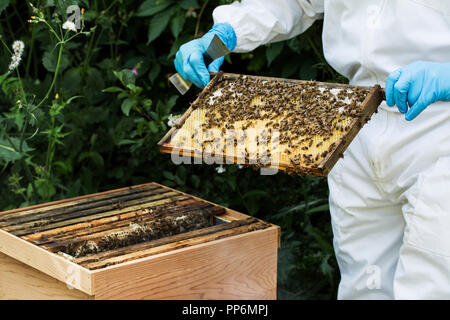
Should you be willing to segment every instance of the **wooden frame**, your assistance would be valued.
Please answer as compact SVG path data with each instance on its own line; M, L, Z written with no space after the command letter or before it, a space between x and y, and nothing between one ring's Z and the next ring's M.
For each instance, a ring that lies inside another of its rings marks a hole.
M371 90L362 104L362 113L361 117L353 119L350 130L343 135L339 141L317 167L309 166L293 167L291 163L285 161L281 161L273 168L289 171L294 171L317 176L327 176L335 164L362 127L370 118L384 99L384 90L378 85L371 87L353 86L342 84L315 82L320 86L332 88L365 88ZM177 147L169 143L171 138L178 128L182 127L185 122L194 111L194 107L204 95L208 94L217 83L222 80L235 79L241 75L236 74L219 72L212 74L214 77L182 116L176 126L172 127L158 143L161 152L170 154L174 153L182 156L186 156L194 158L201 158L205 156L212 156L208 153L199 154L195 149L188 147ZM282 81L282 82L305 83L308 81L259 76L251 76L247 75L247 77L254 79ZM224 154L222 159L232 159L234 163L247 164L248 160L234 156L232 157Z
M98 269L90 269L27 241L27 236L18 237L0 228L0 299L174 299L276 299L277 250L280 243L280 230L278 226L268 224L264 229L239 232L238 228L222 228L220 232L200 234L194 237L181 237L173 236L176 241L149 248L146 252L134 259ZM74 205L78 201L85 203L95 196L110 195L115 192L143 187L157 187L222 208L223 212L219 217L233 224L251 218L246 215L211 203L156 183L150 183L143 185L109 191L0 213L0 218L7 219L8 215L24 214L30 210L41 210L47 207L61 208Z

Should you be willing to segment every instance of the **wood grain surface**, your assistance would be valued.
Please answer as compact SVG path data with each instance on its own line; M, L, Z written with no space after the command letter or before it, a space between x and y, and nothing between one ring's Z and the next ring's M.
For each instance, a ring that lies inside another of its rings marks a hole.
M93 297L74 288L69 287L64 283L54 278L4 254L0 252L0 300L81 300L92 299Z
M92 272L94 290L96 294L96 299L276 299L277 250L278 238L278 229L273 227L267 229L202 244L154 256Z

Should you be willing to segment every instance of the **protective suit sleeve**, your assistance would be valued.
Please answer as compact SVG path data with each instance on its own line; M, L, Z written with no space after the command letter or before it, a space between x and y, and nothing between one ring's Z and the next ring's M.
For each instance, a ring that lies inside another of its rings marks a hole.
M236 34L237 40L237 45L233 52L249 52L261 45L284 40L297 36L308 29L312 25L314 21L323 17L324 5L324 0L243 0L240 2L233 2L232 4L219 6L213 11L213 15L214 23L229 23L233 28Z

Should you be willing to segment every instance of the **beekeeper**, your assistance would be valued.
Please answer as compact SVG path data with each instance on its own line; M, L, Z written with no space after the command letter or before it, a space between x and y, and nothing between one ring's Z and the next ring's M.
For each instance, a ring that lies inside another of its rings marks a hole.
M200 87L206 86L210 78L202 57L213 35L217 34L233 52L249 52L261 45L295 37L310 27L315 20L324 18L323 45L325 58L332 67L350 80L350 84L371 86L379 84L386 89L386 103L381 104L378 112L360 132L329 175L330 207L334 237L334 247L341 274L338 299L450 299L450 102L450 78L450 1L430 0L309 0L243 0L218 7L213 12L214 26L207 34L182 46L176 55L175 66L180 74ZM223 61L223 57L209 65L209 71L217 72Z

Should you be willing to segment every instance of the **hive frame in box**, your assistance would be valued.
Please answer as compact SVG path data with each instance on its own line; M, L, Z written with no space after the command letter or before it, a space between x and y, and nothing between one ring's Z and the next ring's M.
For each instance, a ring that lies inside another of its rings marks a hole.
M45 250L12 234L0 229L0 299L276 299L277 250L280 244L280 231L278 226L270 225L270 227L207 242L195 241L189 245L182 245L173 250L164 252L96 270L90 270L56 254ZM13 210L1 212L0 216L52 205L62 205L67 202L149 185L153 185L185 195L185 193L154 183L120 189ZM228 221L247 219L248 216L225 207L225 214L219 217ZM212 204L207 201L188 195L192 198ZM249 268L242 268L243 264Z
M340 84L320 82L314 82L320 86L339 89L348 88L348 89L356 87L370 89L370 92L362 103L362 113L360 118L353 118L349 131L345 133L335 146L321 162L317 167L309 166L296 166L294 171L317 176L327 176L330 171L342 155L351 142L365 123L371 118L372 114L376 112L379 105L385 99L384 95L384 91L378 84L372 87L356 86L352 86L344 84ZM203 90L196 99L178 121L176 126L172 127L158 143L161 152L196 158L202 158L206 156L214 156L207 152L200 154L194 148L186 147L177 147L169 143L171 138L178 128L182 127L185 122L194 110L194 107L199 101L205 95L221 80L235 79L243 75L219 72L210 74L214 76L208 85ZM271 80L302 84L310 81L287 79L270 77L246 75L246 77L253 79ZM286 171L292 170L294 168L290 162L280 161L277 166L267 166ZM222 159L227 159L227 164L229 163L228 159L232 159L233 163L246 164L250 161L236 156L231 157L223 153Z

